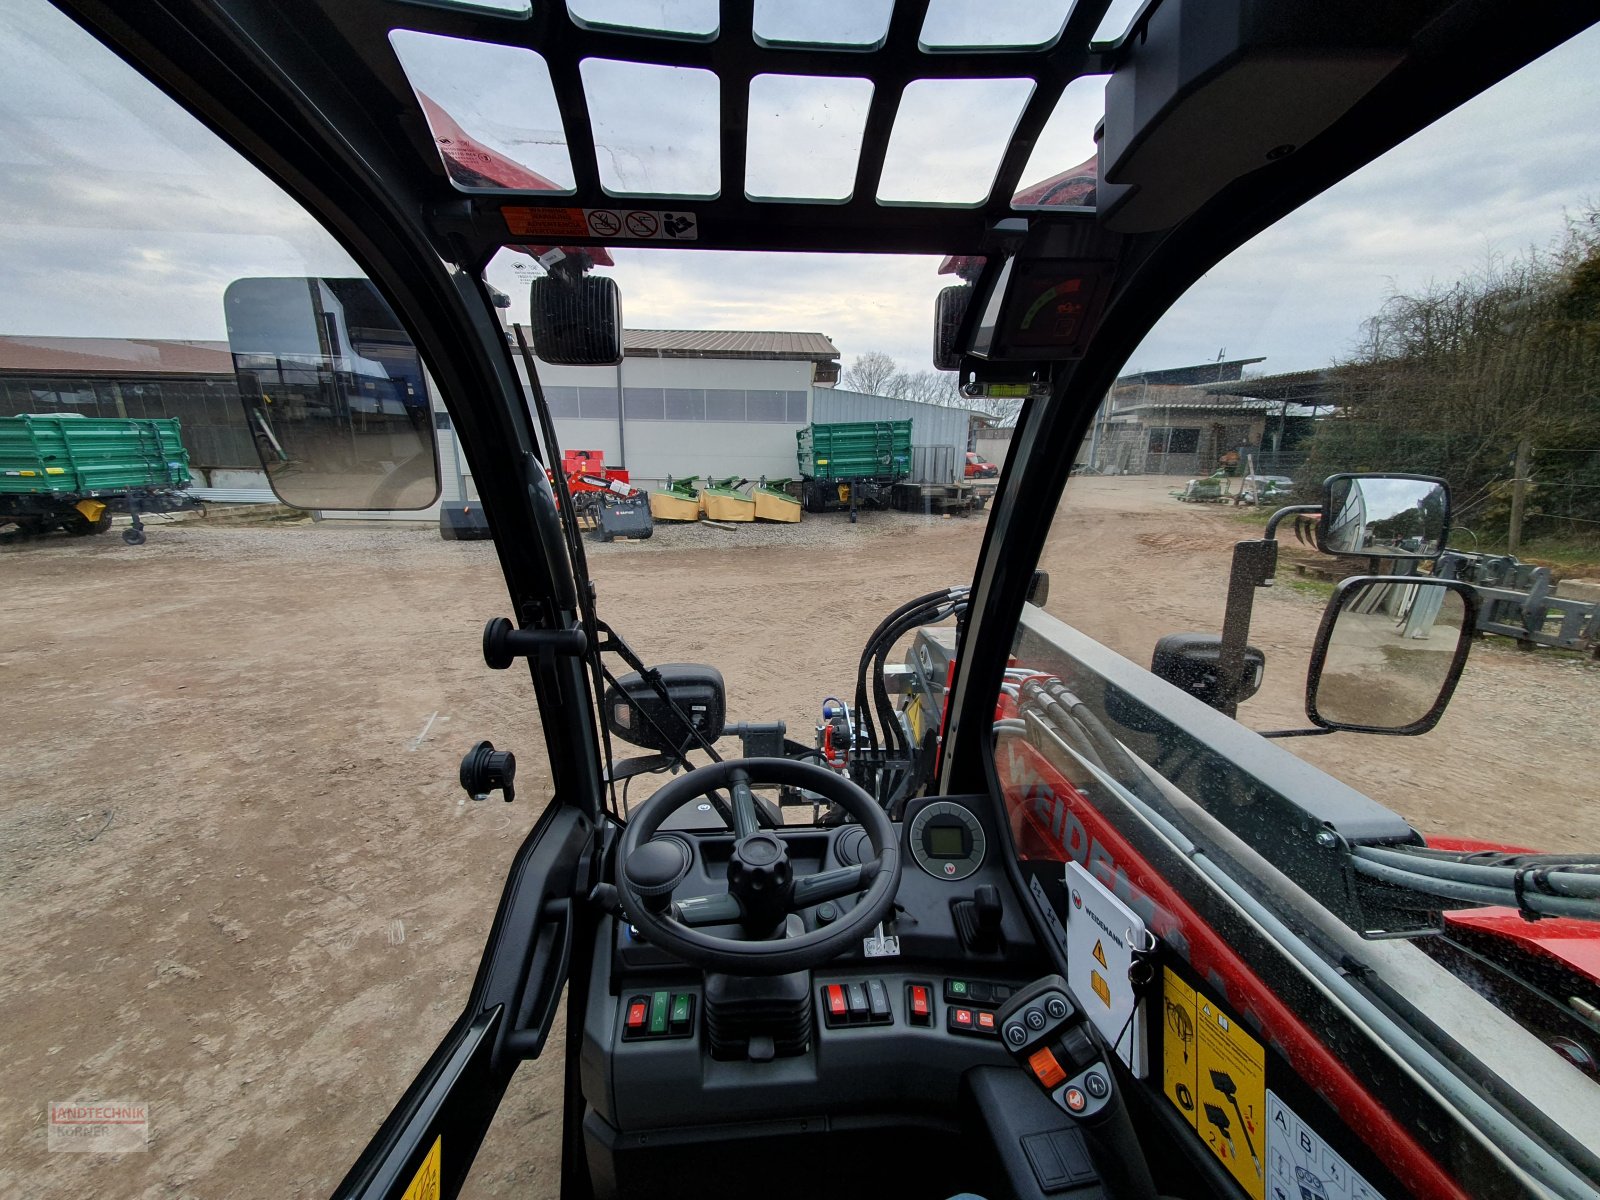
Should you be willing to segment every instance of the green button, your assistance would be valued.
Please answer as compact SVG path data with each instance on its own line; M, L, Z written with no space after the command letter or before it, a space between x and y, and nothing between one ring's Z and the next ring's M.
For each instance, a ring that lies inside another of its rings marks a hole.
M673 999L671 1013L671 1022L674 1027L686 1024L689 1018L690 997L686 994L677 994Z
M658 991L653 994L649 1029L651 1034L661 1034L666 1032L667 1027L669 1000L669 993L665 991Z
M950 983L950 990L953 995L958 996L966 996L969 990L967 982L963 980L952 980Z

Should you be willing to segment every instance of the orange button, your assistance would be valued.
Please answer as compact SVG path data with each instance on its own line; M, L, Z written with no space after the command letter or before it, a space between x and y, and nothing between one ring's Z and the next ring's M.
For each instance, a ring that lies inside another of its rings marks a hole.
M1029 1065L1040 1082L1048 1089L1052 1089L1065 1080L1066 1074L1048 1047L1041 1047L1028 1058Z

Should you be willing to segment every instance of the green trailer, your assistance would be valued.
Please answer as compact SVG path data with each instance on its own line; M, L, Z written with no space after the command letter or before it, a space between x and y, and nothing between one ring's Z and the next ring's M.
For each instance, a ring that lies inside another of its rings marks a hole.
M858 507L886 507L891 501L894 485L910 475L912 424L910 420L877 421L813 424L797 432L797 459L802 480L801 497L806 510L814 512L848 509L854 522Z
M122 535L130 545L145 541L140 513L167 512L196 506L185 492L191 481L187 451L182 447L178 419L91 418L70 414L40 414L0 418L0 526L14 538L39 535L58 528L77 536L106 532L115 511L131 513L134 525Z

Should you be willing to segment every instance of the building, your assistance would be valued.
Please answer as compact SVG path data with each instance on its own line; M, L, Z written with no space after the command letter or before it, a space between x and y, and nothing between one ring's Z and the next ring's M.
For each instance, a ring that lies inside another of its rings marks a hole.
M670 330L625 330L623 363L614 367L571 367L538 363L538 372L562 448L601 450L608 465L626 468L634 480L654 486L670 476L781 478L796 474L795 432L810 422L814 394L824 394L839 377L839 350L824 334L809 332ZM517 369L527 384L520 358Z

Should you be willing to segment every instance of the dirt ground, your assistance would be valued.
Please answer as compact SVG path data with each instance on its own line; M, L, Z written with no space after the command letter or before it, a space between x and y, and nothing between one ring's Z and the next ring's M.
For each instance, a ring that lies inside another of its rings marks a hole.
M491 547L442 542L431 529L323 522L244 527L191 521L152 529L148 546L129 550L115 537L0 547L0 680L6 699L0 769L0 987L0 1191L44 1197L322 1196L332 1190L463 1004L510 859L548 794L527 676L485 670L478 649L482 621L507 609ZM984 524L887 513L756 530L664 529L652 542L590 548L603 612L648 660L712 661L728 678L730 721L780 719L806 741L821 697L848 689L862 639L889 609L920 590L969 580ZM1480 646L1443 724L1425 739L1313 738L1288 746L1432 831L1445 830L1561 850L1600 845L1600 802L1594 782L1600 671L1576 658ZM1054 576L1049 609L1143 664L1161 633L1219 626L1230 543L1247 532L1224 510L1180 505L1167 498L1168 479L1075 480L1065 503L1095 519L1059 523L1043 563ZM556 1195L560 1031L544 1058L520 1071L467 1187L472 1197ZM1303 724L1299 692L1322 598L1283 585L1261 595L1253 641L1268 654L1267 685L1240 715L1256 729ZM148 1154L47 1154L45 1106L69 1098L149 1103ZM463 805L455 780L460 753L481 737L519 754L518 802Z

